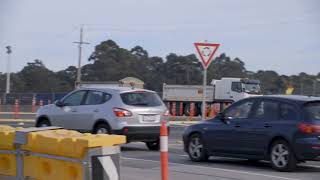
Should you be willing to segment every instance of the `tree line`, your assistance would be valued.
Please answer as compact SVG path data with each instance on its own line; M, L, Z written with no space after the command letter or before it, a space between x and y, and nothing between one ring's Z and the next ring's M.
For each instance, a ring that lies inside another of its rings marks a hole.
M198 85L202 84L202 67L197 57L193 54L183 56L172 53L167 55L165 59L160 57L150 56L147 51L140 46L137 46L129 50L120 47L112 40L102 41L96 48L88 60L90 62L82 67L82 81L116 81L129 76L138 78L145 82L145 88L161 92L163 83L170 84L183 84ZM316 75L310 75L303 72L297 75L285 76L287 75L280 75L276 72L271 70L265 71L260 70L256 72L250 71L246 69L245 64L240 58L232 58L223 53L221 53L208 68L208 84L213 79L219 79L223 77L235 77L256 79L261 81L263 94L283 94L290 85L294 88L293 94L302 94L307 95L320 94L320 83L316 80L320 78L320 73ZM37 59L29 63L20 71L12 74L11 78L12 92L19 93L60 92L67 92L73 90L76 78L77 70L76 66L70 66L63 70L55 72L46 67L41 60ZM5 73L0 73L0 93L5 92L6 77Z

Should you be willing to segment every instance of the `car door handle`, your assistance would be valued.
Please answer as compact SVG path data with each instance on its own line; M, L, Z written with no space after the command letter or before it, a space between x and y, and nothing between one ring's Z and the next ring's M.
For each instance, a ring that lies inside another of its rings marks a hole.
M100 112L98 111L100 110L96 109L92 112Z
M72 110L70 111L72 112L76 112L78 111L74 109Z
M266 128L268 128L273 127L269 124L265 124L264 127Z
M238 124L236 124L235 127L237 128L242 127Z

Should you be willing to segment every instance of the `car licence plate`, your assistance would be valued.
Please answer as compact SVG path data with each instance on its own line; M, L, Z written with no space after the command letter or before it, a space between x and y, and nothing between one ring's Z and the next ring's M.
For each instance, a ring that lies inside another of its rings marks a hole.
M144 115L143 117L143 121L146 122L151 122L149 123L154 122L156 121L156 116L152 115Z

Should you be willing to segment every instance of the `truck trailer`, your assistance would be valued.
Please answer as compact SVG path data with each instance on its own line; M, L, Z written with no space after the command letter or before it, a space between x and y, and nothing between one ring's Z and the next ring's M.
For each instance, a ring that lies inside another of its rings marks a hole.
M210 85L206 86L206 101L208 108L213 106L218 107L219 111L224 109L231 104L237 101L247 97L256 96L261 94L260 85L260 81L247 79L225 77L220 80L212 80ZM189 116L190 114L190 108L193 104L193 115L196 116L201 115L201 111L203 96L203 86L199 85L171 85L163 84L163 100L167 105L173 114L180 116L184 115ZM172 111L175 111L174 114Z

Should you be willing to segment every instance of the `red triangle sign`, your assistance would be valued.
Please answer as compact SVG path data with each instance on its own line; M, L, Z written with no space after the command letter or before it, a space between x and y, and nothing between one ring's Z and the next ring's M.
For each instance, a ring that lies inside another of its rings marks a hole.
M211 62L212 62L214 55L218 48L219 48L220 44L206 43L194 43L194 44L202 62L204 69L207 69Z

